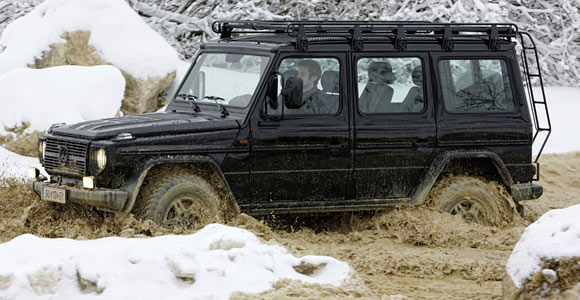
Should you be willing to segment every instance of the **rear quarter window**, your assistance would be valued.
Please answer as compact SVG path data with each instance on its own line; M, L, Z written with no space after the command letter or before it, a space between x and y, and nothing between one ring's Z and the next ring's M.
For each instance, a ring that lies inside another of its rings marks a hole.
M441 79L444 103L446 110L453 113L488 112L512 112L515 108L513 95L506 63L500 59L444 59L439 62L439 70Z

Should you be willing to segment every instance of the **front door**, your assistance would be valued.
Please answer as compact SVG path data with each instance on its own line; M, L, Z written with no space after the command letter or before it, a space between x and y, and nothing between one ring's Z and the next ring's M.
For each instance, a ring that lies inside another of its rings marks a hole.
M278 71L284 78L297 77L303 79L303 97L305 104L299 108L282 108L281 97L272 101L278 104L272 104L264 98L255 111L251 120L251 148L250 152L251 186L251 197L254 203L258 202L291 207L316 201L343 200L346 196L351 173L351 165L348 111L345 96L346 83L340 74L344 74L344 54L327 55L326 56L304 57L292 55L282 56L278 62Z

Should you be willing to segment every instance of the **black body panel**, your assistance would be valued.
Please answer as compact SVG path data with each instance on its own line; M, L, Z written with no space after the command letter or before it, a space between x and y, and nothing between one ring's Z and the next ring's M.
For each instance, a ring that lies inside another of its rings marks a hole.
M56 128L52 130L55 134L86 138L89 139L106 139L115 137L119 133L131 132L135 137L153 135L191 133L198 132L240 128L238 123L234 118L222 119L217 116L209 114L179 113L172 113L163 112L156 113L137 115L83 122L67 126Z

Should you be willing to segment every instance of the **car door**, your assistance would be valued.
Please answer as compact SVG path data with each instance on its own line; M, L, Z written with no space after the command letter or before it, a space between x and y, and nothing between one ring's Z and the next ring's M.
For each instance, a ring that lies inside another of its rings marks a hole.
M290 54L281 56L277 63L277 70L286 80L290 77L303 76L305 65L310 65L314 70L308 72L318 74L308 74L310 80L318 76L318 80L315 85L320 95L317 100L326 103L317 109L309 111L305 106L295 110L285 107L283 113L281 109L281 99L277 99L279 106L274 110L264 97L251 118L251 145L250 158L251 196L253 202L283 203L288 206L301 205L309 201L345 200L351 173L351 163L348 112L345 102L345 89L346 83L344 79L344 54L340 53L326 54L322 56L298 56ZM316 72L317 64L321 69ZM313 93L306 91L305 96ZM309 84L304 80L305 88ZM310 103L315 106L314 100Z
M375 54L354 55L353 65L356 69L357 77L357 98L355 111L354 174L357 199L380 199L408 197L413 188L417 185L421 174L430 158L436 142L436 127L427 54L409 54L373 53Z
M440 80L440 94L442 105L438 109L438 151L446 151L456 149L483 149L497 153L504 162L515 180L525 180L533 175L534 170L530 167L529 162L531 155L532 125L529 116L525 111L525 94L515 92L523 90L519 76L519 70L512 68L518 64L515 53L511 52L497 52L476 55L467 52L441 53L433 56Z

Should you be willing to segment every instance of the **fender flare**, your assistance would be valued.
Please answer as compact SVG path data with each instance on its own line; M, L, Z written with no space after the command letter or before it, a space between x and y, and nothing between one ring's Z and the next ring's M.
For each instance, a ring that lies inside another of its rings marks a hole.
M168 156L151 159L145 162L142 167L135 172L125 182L120 189L127 191L130 194L124 206L122 212L125 213L130 213L134 206L138 195L144 180L151 169L156 166L162 165L186 163L203 163L212 165L218 173L224 184L229 194L231 201L231 203L236 213L240 212L239 206L223 173L223 172L215 160L206 156Z
M423 204L427 199L429 192L436 182L441 173L450 161L457 159L476 158L483 158L490 159L493 163L506 186L511 187L514 183L513 179L502 159L494 152L487 150L454 150L452 151L445 151L438 154L432 161L429 167L424 170L421 176L420 184L412 191L409 203L414 205Z

